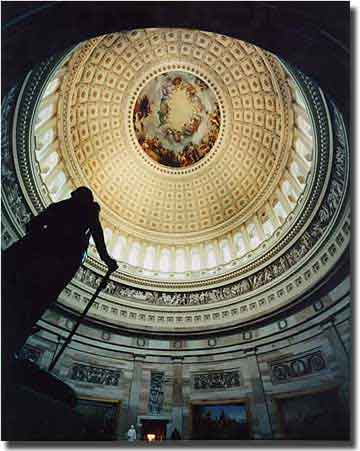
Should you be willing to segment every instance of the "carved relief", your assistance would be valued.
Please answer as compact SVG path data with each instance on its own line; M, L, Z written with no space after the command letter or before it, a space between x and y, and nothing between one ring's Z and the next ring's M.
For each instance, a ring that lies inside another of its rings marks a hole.
M118 386L119 380L121 374L120 370L112 370L107 368L95 367L79 364L77 364L72 367L70 377L73 380L90 383L97 384L113 386Z
M217 372L203 373L194 375L193 380L193 387L195 390L206 389L220 389L231 388L240 386L240 377L238 371L223 371L221 372Z
M26 344L21 349L18 354L18 358L23 360L27 360L33 363L37 363L40 359L43 353L43 351L42 350Z
M160 414L162 409L164 398L164 393L163 389L164 381L164 372L153 372L152 370L151 375L150 389L149 398L149 412L153 414Z
M25 203L22 195L21 190L16 173L11 151L12 146L11 139L11 132L12 120L18 89L17 85L10 90L3 103L2 108L2 125L1 129L2 151L1 173L2 189L3 189L12 214L14 215L18 223L24 228L24 226L29 220L31 216L29 209Z
M317 351L291 360L286 360L279 362L274 363L270 365L271 369L271 379L273 384L276 384L289 381L292 379L297 378L313 373L320 371L326 368L326 364L325 359L321 351Z

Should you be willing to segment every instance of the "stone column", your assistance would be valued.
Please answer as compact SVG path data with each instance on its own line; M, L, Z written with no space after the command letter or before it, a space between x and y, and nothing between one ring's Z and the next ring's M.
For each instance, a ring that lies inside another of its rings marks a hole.
M206 268L207 266L207 258L206 251L204 243L200 243L199 245L200 263L200 270L202 270Z
M342 374L345 378L349 378L350 374L350 362L348 354L342 341L339 333L333 321L330 321L322 324L322 328L331 346L336 359L338 361Z
M127 361L122 369L122 372L119 385L119 398L121 401L119 408L119 414L117 422L116 431L116 436L117 440L126 440L129 427L127 420L129 412L130 394L133 376L133 369L134 363L130 361Z
M247 253L248 252L252 250L249 234L246 226L244 225L242 225L241 228L241 232L244 242Z
M176 272L176 246L171 246L170 264L170 271L168 272Z
M38 136L45 133L47 131L52 128L53 128L56 130L57 121L56 123L56 117L52 117L52 118L48 120L44 123L37 127L35 130L36 135Z
M128 235L126 235L126 240L125 244L122 249L121 254L121 259L122 261L127 263L128 261L129 252L132 244L132 238Z
M296 196L299 197L300 194L302 190L300 183L298 181L289 170L285 170L285 174L286 178L293 190Z
M223 264L224 262L222 253L220 247L219 241L216 239L214 239L213 242L215 255L216 259L216 263L218 266Z
M183 439L183 392L182 388L183 382L183 368L182 366L183 360L178 358L173 360L173 380L172 403L172 422L180 434Z
M46 107L51 104L57 104L57 103L59 99L59 91L47 96L41 100L40 104L39 109L40 110Z
M351 374L350 357L341 338L340 332L337 329L333 319L328 322L322 324L322 328L327 339L330 345L335 358L338 364L339 376L342 381L342 388L339 392L340 394L341 400L345 409L348 410L350 401L349 397Z
M133 371L131 383L129 392L128 413L128 428L133 424L136 428L136 424L138 412L140 395L141 388L142 370L143 365L145 357L141 356L134 356Z
M312 153L313 145L313 144L310 137L309 137L302 131L299 128L295 127L295 137L299 139L303 144L305 147L305 148L309 150L309 153Z
M160 261L161 251L161 247L160 245L156 245L155 248L155 255L153 263L153 271L155 272L159 272L160 270Z
M192 269L192 265L191 250L190 246L185 246L184 251L185 249L185 271L191 271Z
M47 158L52 152L58 152L59 150L59 141L57 137L55 140L41 148L37 148L35 149L38 161L41 162ZM40 168L42 167L40 163Z
M302 117L305 121L306 120L308 124L309 122L309 120L307 112L306 112L302 106L295 102L293 102L292 106L293 106L295 113Z
M279 219L273 210L269 202L267 202L266 205L266 210L269 218L275 230L279 227L281 226L280 220Z
M230 250L231 259L233 260L236 259L237 255L237 250L235 244L234 238L234 234L233 233L229 233L228 235L228 239Z
M143 241L141 241L139 242L140 246L140 250L139 252L137 266L139 267L143 267L144 260L145 256L146 248L146 243Z
M293 150L292 154L293 160L298 166L304 176L306 175L311 165L308 161L306 161L303 157L298 154L296 150Z
M273 439L273 434L271 420L263 384L255 351L253 351L247 356L246 369L247 377L250 384L251 424L252 428L253 438L258 439Z
M266 239L262 223L260 223L260 221L256 213L253 218L256 229L257 234L260 242L262 242Z
M55 199L57 201L63 200L72 190L73 188L69 180L67 180L62 187L58 190L56 194Z
M287 198L279 188L277 188L276 191L276 195L278 199L283 207L287 215L290 214L291 210L291 207L289 202Z

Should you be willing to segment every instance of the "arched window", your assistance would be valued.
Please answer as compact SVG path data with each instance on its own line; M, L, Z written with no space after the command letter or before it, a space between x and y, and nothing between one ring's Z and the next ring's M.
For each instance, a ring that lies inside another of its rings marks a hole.
M127 239L123 236L118 236L118 237L112 250L112 257L115 259L120 259L121 256L124 250Z
M43 134L36 135L36 145L37 149L40 149L46 146L55 140L55 132L53 128L51 128L42 133Z
M49 184L49 191L54 195L61 189L66 182L66 177L64 172L63 171L59 171L59 172Z
M308 138L312 139L312 128L310 124L302 115L298 114L296 114L295 117L295 121L298 128L304 133L305 133Z
M59 161L59 154L58 156L57 152L52 152L51 154L42 161L40 162L40 166L41 172L45 175L51 172L54 167L56 166Z
M140 252L140 245L138 242L134 242L131 247L130 252L129 250L128 260L129 264L134 265L132 266L137 266L139 258Z
M274 211L276 215L282 224L285 221L286 217L286 212L280 201L276 201L275 205L273 207Z
M207 266L209 268L216 267L217 263L215 249L213 244L207 244L205 250L206 248Z
M290 173L297 179L300 184L305 185L306 173L297 163L298 162L293 161L290 166Z
M231 256L230 247L227 239L223 239L220 243L220 249L222 254L223 260L226 263L230 261L231 260Z
M275 228L270 219L266 216L263 219L262 226L265 236L266 239L268 239L273 233L275 229Z
M176 272L184 272L185 270L185 250L183 249L176 249L175 258L175 266Z
M293 97L296 103L300 105L304 109L306 109L306 105L303 96L300 91L298 87L293 85L293 83L291 83L290 86L292 86L291 92L292 90Z
M52 103L45 107L40 110L37 116L37 120L38 122L37 126L39 126L46 122L49 119L55 114L56 110L56 105Z
M295 138L295 143L294 145L296 152L306 160L306 161L311 162L312 160L312 147L308 147L310 146L304 144L304 143L301 139L297 138L296 140Z
M113 234L113 233L109 228L105 228L104 231L104 239L107 246L108 246Z
M194 270L200 270L201 265L199 248L195 247L191 249L191 269Z
M236 255L239 256L243 255L246 251L246 248L244 239L241 233L239 232L234 235L234 240L236 252Z
M288 200L292 208L293 208L296 203L297 199L297 196L293 189L288 180L285 180L282 184L282 185L281 189L285 196Z
M171 253L169 249L162 249L160 256L160 261L159 265L160 271L164 272L168 272L170 271L171 257Z
M50 82L49 83L46 88L45 93L44 91L43 98L44 98L54 93L60 85L60 79L58 78L56 78Z
M261 243L260 238L257 233L257 232L255 224L251 223L250 223L246 225L246 226L249 236L251 248L253 249L255 248Z
M145 268L151 270L154 268L155 254L155 247L153 246L148 246L146 249L145 253L144 262L143 264Z

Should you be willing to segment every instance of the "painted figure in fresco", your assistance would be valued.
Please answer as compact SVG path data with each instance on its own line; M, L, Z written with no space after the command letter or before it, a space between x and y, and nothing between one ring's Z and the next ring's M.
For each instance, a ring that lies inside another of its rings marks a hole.
M134 112L137 116L138 120L140 120L148 116L151 112L151 108L148 96L145 95L145 96L140 99L140 102L137 102L135 106Z
M61 292L70 281L78 270L86 254L90 238L92 236L101 259L105 262L109 269L114 272L117 268L117 263L107 252L102 228L99 218L100 206L94 202L91 190L85 187L80 187L71 193L71 198L51 205L27 224L27 235L17 242L3 253L3 329L4 349L7 354L8 362L21 347L32 332L32 329L50 303L57 299Z
M187 167L196 163L210 152L216 141L220 130L220 110L215 98L206 83L188 74L181 73L177 74L162 74L152 85L147 87L145 92L140 96L135 106L133 121L135 132L140 145L148 156L158 163L171 167ZM173 95L181 92L186 95L188 102L191 106L192 113L185 122L176 126L169 120L173 109L176 111L176 103L172 104Z

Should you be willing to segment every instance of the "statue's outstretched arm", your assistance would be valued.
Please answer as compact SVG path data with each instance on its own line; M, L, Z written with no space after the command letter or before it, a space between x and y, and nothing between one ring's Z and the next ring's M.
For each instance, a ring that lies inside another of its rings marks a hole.
M100 206L97 211L94 215L94 218L91 225L91 233L95 243L98 252L101 259L106 263L108 267L114 271L118 268L116 261L109 254L106 248L103 230L100 221L99 216Z

